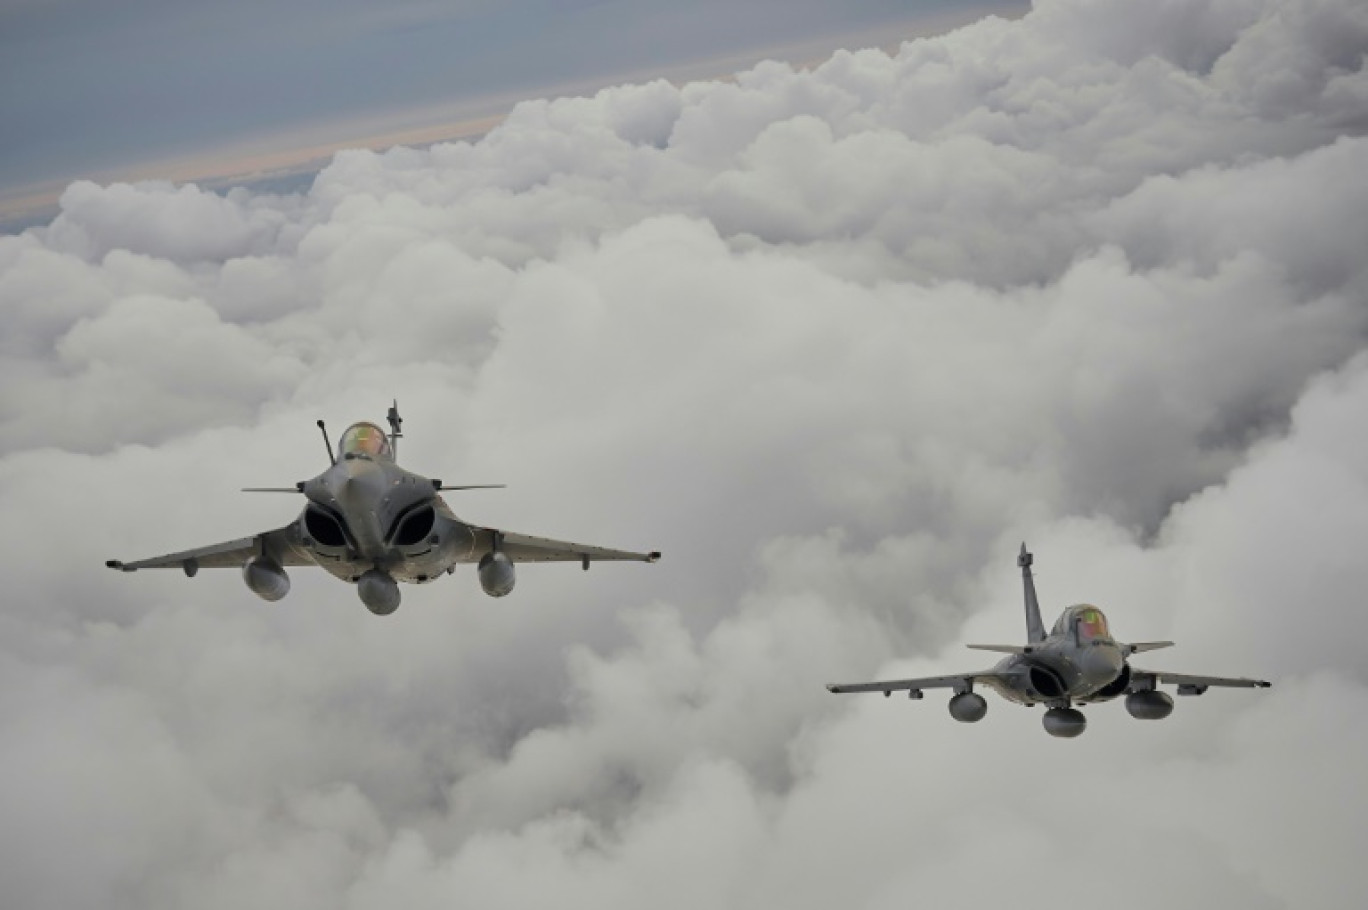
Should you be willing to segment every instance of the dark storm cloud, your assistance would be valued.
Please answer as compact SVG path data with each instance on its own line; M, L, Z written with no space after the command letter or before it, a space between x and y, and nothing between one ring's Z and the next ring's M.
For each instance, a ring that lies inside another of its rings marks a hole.
M810 73L767 63L726 82L625 85L589 97L526 103L480 142L338 155L303 195L215 194L163 184L72 186L54 223L1 241L0 498L8 578L0 650L0 876L18 906L906 906L1054 905L1058 894L1021 889L1067 859L1069 886L1117 905L1351 906L1362 892L1368 693L1360 658L1368 503L1368 265L1362 121L1368 14L1348 1L1256 0L1151 5L1059 0L1016 22L993 20L887 53L843 52ZM508 491L460 494L452 506L472 520L575 539L665 550L659 566L526 567L510 599L487 601L468 572L410 591L398 615L378 622L343 584L300 571L284 604L260 604L229 574L112 576L99 561L232 538L289 520L289 500L230 492L309 477L323 462L312 419L374 419L395 394L406 411L405 463L451 482L510 482ZM1148 666L1277 679L1269 692L1212 692L1145 726L1113 704L1089 708L1090 731L1068 744L1045 737L1037 714L994 701L982 725L955 725L940 702L829 697L824 681L978 667L957 643L1021 638L1015 551L1030 540L1047 613L1079 600L1102 604L1122 638L1178 640Z

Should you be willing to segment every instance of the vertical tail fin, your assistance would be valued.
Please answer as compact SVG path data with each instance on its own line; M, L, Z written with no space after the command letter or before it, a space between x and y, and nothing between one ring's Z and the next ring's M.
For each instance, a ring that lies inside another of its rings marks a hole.
M1017 563L1022 570L1028 643L1034 643L1043 640L1046 636L1042 621L1031 569L1033 562L1033 556L1027 549L1023 541Z

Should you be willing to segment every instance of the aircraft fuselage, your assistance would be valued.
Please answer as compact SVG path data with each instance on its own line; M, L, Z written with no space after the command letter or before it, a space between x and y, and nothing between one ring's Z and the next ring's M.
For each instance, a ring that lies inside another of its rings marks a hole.
M1127 665L1121 647L1109 638L1078 642L1074 630L1049 635L1045 640L1023 649L1026 653L1008 655L993 668L1001 675L993 678L985 678L982 682L1010 701L1029 706L1040 703L1067 707L1071 703L1103 700L1125 692L1127 681Z
M586 570L594 560L657 562L660 551L637 552L538 537L468 524L455 517L438 491L481 489L502 485L447 485L400 468L394 460L401 422L396 405L389 410L390 434L369 422L353 423L343 434L327 471L289 488L247 488L254 492L302 493L308 501L303 511L290 524L251 536L144 559L105 561L109 568L125 572L156 568L179 568L192 578L203 568L239 567L248 588L264 600L275 602L287 595L291 586L286 567L318 565L340 579L355 584L361 601L376 615L390 615L400 604L399 582L424 583L453 571L458 563L476 563L480 586L488 596L502 597L514 590L516 562L578 562ZM326 428L321 420L317 423L327 443Z
M421 583L437 577L456 563L476 560L479 541L476 529L457 519L438 493L434 481L400 468L397 464L348 453L321 475L303 483L302 491L309 501L298 520L299 543L318 565L343 580L354 581L371 568L380 569L398 581Z
M947 708L956 720L971 724L984 718L988 702L973 689L975 685L987 686L1009 701L1028 706L1047 705L1042 724L1051 736L1070 738L1082 733L1088 721L1075 705L1108 700L1124 695L1127 712L1141 720L1157 720L1168 716L1174 707L1171 697L1158 689L1159 683L1175 684L1179 695L1200 695L1212 686L1250 688L1269 686L1265 680L1187 674L1133 668L1129 656L1171 646L1169 641L1119 643L1112 637L1106 617L1096 606L1081 603L1064 610L1048 635L1044 631L1031 571L1033 559L1023 542L1017 563L1022 573L1028 644L1022 645L968 645L972 648L1008 654L989 670L902 679L827 685L833 693L880 692L887 697L895 691L906 691L911 699L921 699L926 688L949 688L955 690Z

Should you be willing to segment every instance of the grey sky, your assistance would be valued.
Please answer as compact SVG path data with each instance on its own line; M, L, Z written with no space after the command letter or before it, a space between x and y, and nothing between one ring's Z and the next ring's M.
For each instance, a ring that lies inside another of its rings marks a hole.
M0 190L98 172L144 160L201 151L219 143L436 103L449 103L455 111L489 97L506 98L574 82L601 80L754 50L830 38L976 5L959 0L857 0L851 3L767 0L738 4L710 0L689 4L644 0L518 0L511 2L407 0L383 4L310 0L240 3L59 0L44 3L10 2L0 8Z
M1059 907L1048 880L1116 907L1352 908L1368 890L1368 671L1365 667L1368 513L1368 139L1359 128L1368 96L1368 7L1355 0L1043 0L1034 11L884 51L840 52L810 71L768 62L719 81L640 82L577 97L526 101L479 141L340 153L298 192L213 191L163 182L70 185L52 222L0 240L0 554L0 876L7 905L23 908L754 908ZM313 420L380 419L392 396L404 405L406 465L453 482L510 484L451 497L462 518L558 537L664 550L659 565L525 566L509 598L485 599L469 572L408 590L397 614L379 621L332 577L297 570L286 601L260 603L232 572L112 574L103 561L233 538L289 521L297 504L236 489L296 482L327 464ZM1159 668L1272 678L1274 688L1181 699L1169 720L1144 725L1114 703L1091 707L1084 737L1063 743L1042 732L1039 713L993 701L982 724L956 725L941 699L834 698L827 681L965 670L982 663L962 642L1016 642L1023 631L1015 553L1029 540L1047 622L1074 601L1100 604L1120 637L1179 642L1145 661Z

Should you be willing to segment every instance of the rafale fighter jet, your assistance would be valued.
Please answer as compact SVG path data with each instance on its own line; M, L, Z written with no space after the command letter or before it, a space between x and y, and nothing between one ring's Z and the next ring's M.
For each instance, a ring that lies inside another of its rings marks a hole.
M1074 705L1111 700L1125 693L1128 713L1139 719L1163 719L1173 711L1172 697L1157 688L1161 683L1175 685L1179 695L1200 695L1212 686L1237 687L1269 687L1269 681L1191 675L1133 668L1126 659L1136 653L1172 646L1172 641L1124 643L1113 640L1105 616L1097 607L1085 604L1071 606L1062 613L1048 636L1044 630L1030 567L1034 559L1023 544L1017 561L1023 576L1028 645L967 645L972 649L1000 652L1010 655L986 671L923 678L827 686L832 693L907 691L911 699L921 699L925 688L951 688L955 693L949 703L950 714L960 722L978 722L988 710L984 698L973 691L975 683L983 684L1010 701L1030 707L1038 703L1049 706L1042 721L1047 732L1056 737L1076 737L1086 728L1086 718Z
M501 485L449 486L399 468L395 460L402 422L396 404L388 411L389 435L373 423L355 423L342 434L335 458L322 420L318 421L332 465L320 475L289 488L247 488L251 492L301 493L308 501L299 517L282 528L223 543L133 562L107 561L108 567L127 572L148 568L179 568L192 577L202 568L241 567L247 587L266 601L276 601L288 594L290 582L284 567L318 565L342 580L355 584L362 602L376 615L387 615L397 610L401 597L397 582L424 583L454 571L456 564L475 562L482 590L491 597L503 597L514 588L516 562L573 561L587 570L592 561L657 561L660 552L639 553L533 537L465 523L454 515L438 492L482 488Z

